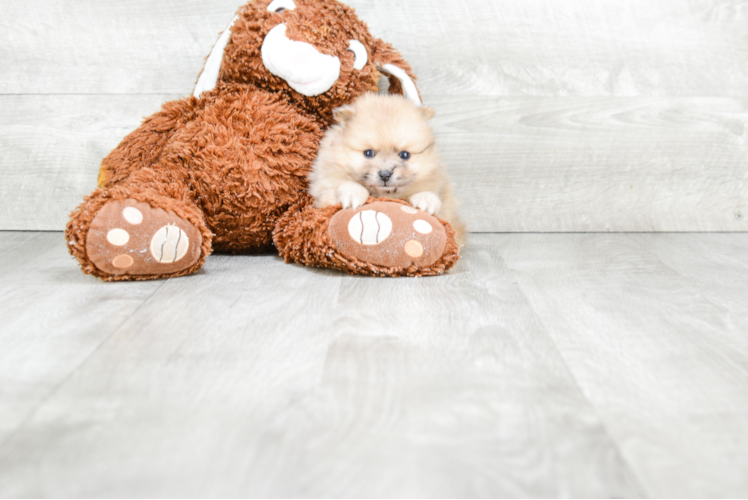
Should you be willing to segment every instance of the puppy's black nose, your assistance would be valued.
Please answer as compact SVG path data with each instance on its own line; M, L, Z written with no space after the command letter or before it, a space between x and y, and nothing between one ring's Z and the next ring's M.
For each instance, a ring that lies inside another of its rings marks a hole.
M386 182L392 177L393 173L391 171L385 170L381 170L383 171L379 171L379 176L382 180L382 181Z

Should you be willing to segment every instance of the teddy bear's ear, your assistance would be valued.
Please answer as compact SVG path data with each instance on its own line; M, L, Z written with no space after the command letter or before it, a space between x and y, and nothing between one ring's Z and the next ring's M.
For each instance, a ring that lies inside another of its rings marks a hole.
M225 49L231 35L231 30L239 15L237 14L228 25L221 35L211 51L196 84L193 94L195 97L199 98L203 92L209 91L215 88L221 68L221 64L223 59Z
M376 40L374 56L378 71L387 75L390 83L390 93L395 93L403 95L421 107L422 103L418 89L415 83L415 77L410 66L403 58L400 53L389 44L380 40Z
M354 108L351 106L341 106L343 107L336 108L333 112L333 117L336 122L340 124L344 124L352 118L355 112Z

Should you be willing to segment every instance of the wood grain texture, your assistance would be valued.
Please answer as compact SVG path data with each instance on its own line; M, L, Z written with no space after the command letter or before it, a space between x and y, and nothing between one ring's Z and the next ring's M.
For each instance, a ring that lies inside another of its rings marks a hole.
M287 265L274 257L212 256L201 275L165 282L33 415L0 450L0 496L70 496L415 497L637 497L643 493L597 415L585 398L497 252L497 237L477 237L462 261L447 277L423 279L367 279ZM104 285L118 294L132 283ZM31 356L39 338L26 341ZM117 311L120 302L112 298L108 307ZM62 252L61 244L50 246L49 252ZM11 358L7 370L23 361ZM49 286L49 294L56 294L59 286Z
M440 111L433 122L444 160L456 186L469 229L475 232L592 231L745 231L748 227L748 143L746 139L748 101L725 98L467 98L424 96L427 103ZM0 120L0 182L0 229L62 230L69 214L94 187L100 160L147 115L158 110L161 102L178 96L0 96L6 114Z
M594 406L648 495L655 497L744 497L748 492L748 419L748 340L745 335L748 313L743 300L748 294L745 259L748 235L659 235L523 235L500 237L499 250L582 389Z
M748 55L744 33L748 15L748 7L739 0L631 0L601 3L595 0L473 0L464 3L447 0L412 0L406 3L395 0L348 0L376 35L394 44L413 65L421 80L421 90L428 94L470 95L699 96L746 96ZM0 2L0 64L4 69L0 93L190 93L204 59L242 1L228 0L205 2L194 0L129 1L32 0L21 2Z
M699 294L707 300L722 307L727 316L726 321L732 329L748 331L748 301L744 300L746 283L748 283L748 244L744 239L722 234L705 236L672 235L666 240L648 235L636 235L632 238L663 262L661 263L674 270L688 280L691 286L699 290Z
M112 287L80 273L71 257L67 254L63 233L12 233L0 232L0 409L0 447L32 416L39 406L51 396L152 293L162 285L158 282L136 283L128 287ZM0 466L0 487L8 478L5 468Z
M545 98L454 98L428 95L425 101L440 111L434 121L439 143L463 205L469 229L477 232L694 231L748 231L748 126L748 100L724 98Z
M162 102L179 97L170 95L135 96L38 96L0 96L0 157L0 230L63 230L70 212L96 187L97 172L102 159L129 133L141 124L143 118L159 110Z
M437 136L463 204L465 219L473 232L688 231L746 231L748 222L748 72L748 47L744 32L748 16L748 5L740 0L631 0L605 4L592 0L473 0L469 3L444 0L383 1L350 0L376 36L392 42L414 66L425 101L437 110ZM0 63L5 70L0 85L0 230L61 230L69 213L93 187L100 159L163 101L189 94L206 55L242 1L198 2L194 0L146 2L32 0L0 3Z
M220 32L225 28L242 2L235 0L219 0L208 2L196 0L139 0L124 2L113 0L33 0L17 2L7 0L0 3L0 64L4 69L0 87L0 94L157 94L174 93L185 95L191 92L203 63Z
M356 7L359 15L368 22L374 34L394 44L412 64L420 80L421 90L428 94L503 96L719 96L744 97L748 86L748 54L744 29L748 21L748 6L742 0L628 0L617 2L601 2L594 0L475 0L456 2L448 0L382 1L352 0L347 3Z

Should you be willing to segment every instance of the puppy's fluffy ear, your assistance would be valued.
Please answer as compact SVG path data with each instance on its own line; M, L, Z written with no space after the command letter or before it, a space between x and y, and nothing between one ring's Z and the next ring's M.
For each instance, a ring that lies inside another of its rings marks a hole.
M355 114L355 109L351 106L341 106L343 107L336 108L333 112L333 117L336 122L340 124L344 124L350 120Z
M431 108L424 106L423 106L419 108L418 109L425 121L429 121L430 120L434 117L436 112Z

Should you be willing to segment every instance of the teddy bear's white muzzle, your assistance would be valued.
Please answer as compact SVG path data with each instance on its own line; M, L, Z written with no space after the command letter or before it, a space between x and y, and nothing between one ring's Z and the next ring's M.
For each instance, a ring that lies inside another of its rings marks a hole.
M321 53L312 45L304 42L292 41L286 37L286 24L280 24L272 29L266 36L261 49L263 62L270 73L283 79L296 91L305 96L317 96L331 89L340 76L341 64L339 58Z

